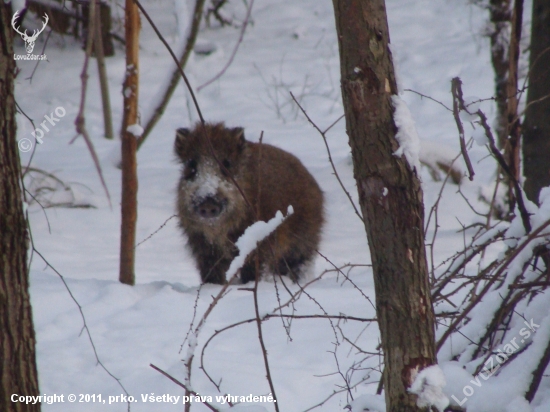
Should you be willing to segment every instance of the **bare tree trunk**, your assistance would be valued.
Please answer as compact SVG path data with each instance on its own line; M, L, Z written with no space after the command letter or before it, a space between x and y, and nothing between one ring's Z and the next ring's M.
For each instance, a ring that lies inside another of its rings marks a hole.
M135 281L134 265L135 261L135 237L137 218L137 192L138 188L136 152L137 148L137 140L129 126L138 125L138 91L139 79L138 74L139 64L139 40L140 20L138 6L131 0L126 0L125 9L126 55L126 75L123 87L124 103L124 109L121 135L122 141L122 191L121 214L121 236L120 269L119 280L123 283L133 285Z
M495 95L497 107L496 123L495 128L497 134L498 148L503 149L508 135L507 131L508 127L507 106L507 76L509 68L508 54L511 16L510 4L511 0L490 0L489 5L490 20L493 28L489 34L491 46L491 60L495 75Z
M377 313L385 362L384 384L386 392L387 410L393 412L418 411L415 396L407 392L418 371L435 363L434 322L424 244L423 195L419 180L412 166L404 159L393 154L398 149L391 96L397 94L397 90L391 54L388 47L389 33L384 0L333 0L339 44L341 65L341 84L347 127L354 165L354 170L373 266Z
M546 0L533 0L530 56L529 87L527 97L527 105L523 131L523 151L524 163L523 167L525 178L525 190L529 199L538 203L539 194L541 189L550 185L550 48L550 2Z
M104 134L107 139L114 139L109 91L108 80L106 71L104 50L103 43L103 22L101 18L102 4L98 3L95 13L96 20L95 29L94 46L95 56L97 60L99 80L102 99L103 114L104 120ZM108 15L110 26L110 11ZM111 10L107 8L108 11Z
M22 204L22 195L20 185L20 164L16 134L14 87L15 62L13 58L13 33L10 22L12 15L11 4L1 3L0 8L0 102L0 177L0 411L11 412L27 411L32 412L40 411L40 404L31 405L11 401L11 395L16 394L37 396L39 393L35 355L35 337L32 320L32 312L30 302L27 263L27 230Z
M520 182L520 149L521 125L518 113L518 65L520 50L523 10L523 0L515 0L512 15L512 23L509 52L508 57L509 63L507 89L507 112L508 124L507 128L508 138L504 146L504 153L506 162L515 180ZM514 186L510 177L505 174L504 179L507 186L509 214L513 215L516 203L516 198L514 192Z

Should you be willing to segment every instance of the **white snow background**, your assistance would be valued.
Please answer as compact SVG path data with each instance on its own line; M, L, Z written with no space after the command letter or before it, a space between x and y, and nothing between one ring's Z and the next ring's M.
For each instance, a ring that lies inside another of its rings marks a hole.
M188 348L184 341L192 320L196 323L220 289L218 285L204 285L197 300L200 277L174 219L136 249L136 287L118 283L120 176L118 164L120 142L103 139L103 121L95 60L90 60L86 123L99 156L113 204L110 208L85 144L81 136L70 146L80 99L83 50L73 39L52 34L45 52L49 60L41 63L30 81L36 61L18 61L16 96L18 104L38 125L59 106L67 113L45 134L31 165L54 174L72 187L76 204L93 204L96 208L51 208L44 211L34 203L29 208L34 242L38 251L62 274L84 314L99 360L136 399L131 411L182 411L183 404L142 402L142 395L182 396L184 391L148 365L154 364L184 382L186 375L183 361ZM328 0L256 0L251 21L233 63L220 79L196 94L206 119L244 127L247 140L257 141L263 130L264 141L296 154L316 178L326 196L326 217L321 252L336 265L371 263L364 228L333 175L323 141L290 99L291 90L321 129L325 129L343 113L339 83L339 58L332 3ZM450 79L459 75L463 81L465 95L492 97L494 88L488 39L482 36L488 14L465 0L387 0L393 57L404 92L400 95L412 114L421 143L420 156L433 156L459 153L458 135L452 114L436 103L406 90L413 89L451 106ZM348 320L304 319L287 320L271 319L262 324L278 405L283 412L304 411L331 398L314 410L341 411L354 399L354 412L366 407L383 408L383 398L373 397L380 377L378 356L367 357L361 350L377 353L379 334L376 324ZM40 391L46 395L101 394L102 398L124 394L118 383L98 365L79 310L57 275L35 253L31 268L31 295L37 344ZM255 317L252 293L234 284L212 313L197 338L191 381L192 389L202 395L269 395L256 327L253 322L226 330L209 343L203 366L220 387L218 391L200 368L200 351L212 333L236 322ZM175 190L180 170L172 151L176 127L190 127L198 118L182 81L163 117L138 153L139 195L137 241L150 237L175 211ZM328 273L283 313L374 317L374 294L371 268L357 265L348 274L358 288L334 272ZM172 60L143 17L140 50L140 110L145 118L173 66ZM202 27L197 48L215 51L209 55L192 54L185 70L195 88L211 79L226 63L240 35L237 27ZM531 406L522 401L502 402L499 398L515 399L521 387L510 370L505 381L496 376L475 391L477 411L509 412L550 411L550 389L543 384ZM478 219L452 185L446 185L440 209L435 261L440 262L464 246L459 228ZM175 47L185 33L193 3L189 0L143 0L143 4L169 42ZM461 189L475 207L486 210L477 199L480 191L486 191L494 177L495 165L484 147L475 144L469 152L477 175L473 183L464 178ZM348 141L343 119L327 135L335 165L346 187L357 203ZM106 58L116 132L120 129L125 54L118 43L115 57ZM288 292L271 280L259 283L260 314L267 314L288 298ZM127 411L127 403L78 403L42 404L43 411ZM445 395L459 398L470 374L454 364L441 365L446 377ZM437 199L441 185L422 167L421 172L426 212ZM18 139L31 138L32 127L24 116L18 115ZM311 270L312 277L334 267L320 256ZM235 13L237 23L247 12L241 2L235 0L226 11ZM245 411L273 411L273 405L256 403L234 409ZM490 101L480 105L490 119L496 111ZM345 384L339 370L350 380L351 393L341 390ZM16 37L16 53L25 54L23 41ZM34 53L42 49L46 35L39 36ZM533 309L531 315L541 321L548 315ZM529 22L531 3L526 1L524 21ZM122 8L112 5L113 16L123 17ZM204 405L194 404L192 411L208 411ZM30 153L21 153L23 165L29 161ZM355 373L346 373L355 364Z

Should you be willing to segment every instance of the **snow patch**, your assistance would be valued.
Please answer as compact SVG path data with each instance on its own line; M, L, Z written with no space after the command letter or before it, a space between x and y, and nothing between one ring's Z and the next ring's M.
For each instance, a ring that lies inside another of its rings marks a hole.
M413 383L409 389L409 392L417 395L417 406L421 408L434 406L441 412L449 405L449 400L442 390L446 385L445 375L439 365L433 365L424 369L418 373Z
M400 55L397 49L393 47L392 43L388 43L388 47L392 56L392 60L394 68L394 74L398 91L399 94L402 94L404 90L403 87L400 74Z
M489 144L489 140L487 137L484 129L480 127L477 127L472 133L472 137L478 146L483 146L487 144Z
M400 146L398 150L393 154L396 156L406 155L405 156L411 168L416 168L418 174L420 170L419 152L420 154L420 141L416 130L416 126L409 109L404 101L398 95L392 95L392 102L395 110L394 115L394 121L398 129L396 136L395 136Z
M204 198L216 195L221 182L220 178L215 174L211 172L206 172L204 173L199 173L198 179L196 181L196 185L200 188L195 192L195 196L200 198Z
M385 412L386 410L385 398L381 395L376 395L366 394L360 396L350 403L351 408L351 412L362 412L366 411L373 412Z

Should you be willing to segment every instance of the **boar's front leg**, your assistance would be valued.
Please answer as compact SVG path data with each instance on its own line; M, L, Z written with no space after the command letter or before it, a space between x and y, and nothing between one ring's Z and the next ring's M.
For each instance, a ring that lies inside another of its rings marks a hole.
M197 262L201 277L203 283L207 283L224 284L226 281L225 274L228 269L232 259L225 256L221 248L215 244L209 243L203 235L199 234L189 235L189 243L192 252Z

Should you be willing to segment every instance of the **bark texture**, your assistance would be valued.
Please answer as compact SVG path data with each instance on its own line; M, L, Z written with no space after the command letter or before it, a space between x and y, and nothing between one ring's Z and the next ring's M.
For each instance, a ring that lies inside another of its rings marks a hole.
M35 356L35 336L32 321L32 312L30 303L27 265L26 224L23 212L21 191L19 183L20 167L16 134L14 87L15 62L13 58L13 32L11 26L12 11L9 4L1 3L0 8L0 193L0 412L40 411L40 404L32 405L11 401L12 394L37 396L39 392Z
M384 384L388 412L419 411L415 397L407 392L418 371L435 363L434 322L425 252L423 226L423 196L421 186L416 173L404 158L398 158L393 153L398 149L391 96L397 94L397 90L391 54L388 46L389 34L384 0L333 0L341 61L341 84L347 127L354 165L354 170L373 266L377 311L385 362Z
M527 97L527 107L523 127L523 151L524 163L523 167L525 179L524 187L528 198L533 201L538 203L539 194L541 189L550 185L550 54L550 2L546 0L533 0L530 58L529 85Z
M504 173L504 181L507 187L508 194L507 199L510 219L514 215L515 207L517 201L514 188L514 180L519 183L520 179L520 157L521 123L518 114L518 64L520 53L520 46L523 16L523 0L514 0L512 15L511 35L508 55L509 65L507 83L507 113L508 123L507 130L508 136L504 146L504 156L512 177Z
M131 0L126 0L125 9L126 64L126 75L123 88L124 102L123 120L121 133L122 143L122 190L121 213L121 236L120 269L119 278L120 282L131 285L135 285L135 239L137 219L137 194L138 188L136 152L137 148L137 137L127 130L128 126L139 124L138 113L139 56L139 42L140 20L138 6Z
M490 15L491 29L489 33L491 48L491 60L495 75L495 94L497 109L495 129L496 129L499 149L503 149L508 136L507 97L507 77L509 66L508 53L512 13L510 8L511 0L490 0L488 7Z

